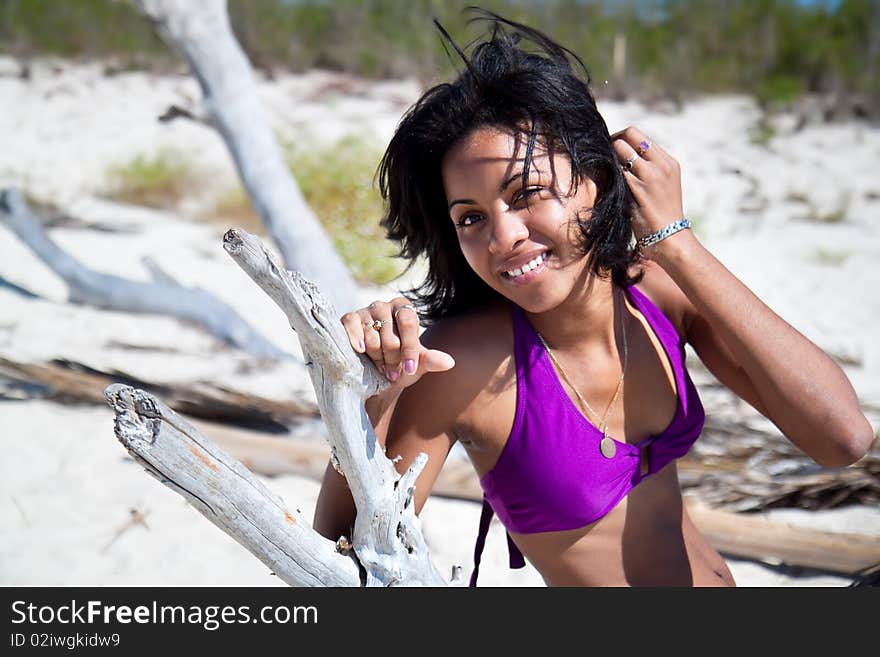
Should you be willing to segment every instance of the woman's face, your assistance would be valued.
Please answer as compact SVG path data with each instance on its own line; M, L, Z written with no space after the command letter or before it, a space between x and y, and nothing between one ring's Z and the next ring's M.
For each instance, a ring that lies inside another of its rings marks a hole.
M569 159L563 154L549 155L545 147L536 142L525 186L522 182L526 137L511 134L492 127L485 127L476 130L454 145L444 157L441 169L450 218L455 227L463 255L474 271L491 287L529 312L544 312L556 307L568 298L574 290L584 289L587 278L586 259L576 244L579 231L575 218L579 211L585 219L594 203L596 192L595 184L589 179L580 181L574 194L570 195L572 177Z

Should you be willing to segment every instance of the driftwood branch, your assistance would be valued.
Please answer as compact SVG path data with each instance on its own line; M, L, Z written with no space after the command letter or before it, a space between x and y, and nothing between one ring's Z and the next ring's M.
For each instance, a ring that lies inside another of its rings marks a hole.
M334 308L314 285L297 273L284 270L254 236L233 229L224 236L224 248L264 291L282 308L298 336L331 444L331 459L347 479L358 511L352 538L342 537L334 544L313 531L298 511L294 514L268 492L240 463L228 456L156 398L143 391L120 384L109 385L104 394L116 413L115 433L132 455L157 479L189 500L200 512L252 552L285 581L294 585L363 585L370 586L415 585L441 586L447 583L433 565L413 503L416 480L428 458L421 453L402 477L380 448L362 402L389 385L368 359L353 352ZM452 584L461 584L460 567L453 570Z
M446 584L433 565L412 503L415 481L428 457L419 455L404 475L400 476L379 446L363 404L366 398L387 387L388 383L368 360L354 351L333 307L315 286L298 273L284 270L257 238L242 231L229 230L224 237L224 248L251 278L281 307L298 336L331 442L331 459L345 475L357 508L353 544L358 559L365 570L367 585L439 585Z
M230 344L261 357L274 359L291 358L291 355L279 349L254 329L229 306L212 294L202 289L182 287L166 275L160 275L155 267L150 268L156 281L149 283L128 280L118 276L100 273L90 269L62 249L51 239L18 190L7 189L0 191L0 222L6 225L49 267L68 284L70 301L97 307L135 313L146 313L166 315L198 324Z
M118 369L104 371L95 369L81 362L59 359L43 362L18 362L0 355L0 399L47 398L62 402L104 404L106 399L100 392L115 382L122 382L160 396L171 409L192 417L274 431L284 430L305 420L316 420L320 412L312 399L303 395L296 398L277 400L226 388L213 382L185 382L163 381L153 378L148 382Z
M267 489L242 465L199 434L197 430L153 396L128 386L113 384L104 392L115 413L115 433L134 459L159 481L182 495L208 519L254 554L285 582L294 586L358 586L360 581L359 569L354 559L336 552L333 543L314 531L298 509L291 509Z
M204 119L220 132L232 156L243 184L257 212L280 251L288 269L298 270L321 285L336 306L347 309L356 307L359 301L357 289L349 271L338 255L318 220L304 199L286 164L258 98L251 68L230 27L225 0L138 0L136 4L154 24L162 38L185 58L202 91Z
M727 512L711 508L687 496L688 510L695 524L718 551L731 556L759 561L775 565L782 564L815 569L842 574L856 578L876 572L880 565L880 542L876 537L859 534L828 532L793 526L763 518Z

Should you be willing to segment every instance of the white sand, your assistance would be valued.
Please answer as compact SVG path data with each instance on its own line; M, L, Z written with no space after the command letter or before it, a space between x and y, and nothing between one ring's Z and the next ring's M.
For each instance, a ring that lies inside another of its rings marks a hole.
M880 350L875 337L880 308L875 265L880 248L876 217L880 203L880 129L856 123L812 127L789 135L790 117L780 117L778 135L765 146L751 144L748 135L758 115L752 102L739 96L692 101L681 113L655 113L635 104L599 104L612 131L633 122L670 150L683 164L686 210L706 244L780 314L830 352L855 362L846 368L876 428L880 423ZM232 187L235 175L220 138L204 127L180 120L166 126L154 120L168 105L198 98L196 86L188 77L156 77L134 72L105 79L97 67L44 61L29 81L0 76L0 135L0 187L15 185L37 198L57 203L79 218L137 230L129 234L70 229L52 230L56 241L94 269L147 280L141 257L150 256L180 282L205 287L225 300L277 344L295 354L299 351L282 314L221 251L219 226L182 221L166 213L121 206L97 198L111 166L169 147L186 154L193 166L212 181L212 189ZM137 467L114 438L110 408L0 401L0 584L278 585L268 569L184 502ZM172 380L206 379L281 399L309 388L283 367L251 374L239 371L248 358L198 331L166 318L146 318L66 305L66 287L5 228L0 226L0 277L44 297L30 300L0 286L0 355L15 359L72 358L94 366ZM260 83L260 91L277 131L290 141L308 135L328 142L346 134L364 134L383 145L418 88L411 82L375 84L319 72ZM423 511L424 532L442 573L459 563L469 572L480 509L476 504L434 498ZM880 510L857 507L819 513L790 510L769 512L770 517L823 529L880 535ZM488 540L480 581L486 585L542 585L535 570L508 571L503 531L496 520ZM849 580L827 576L794 577L754 563L730 562L739 585L844 585ZM302 477L263 478L267 485L311 518L318 484ZM131 345L180 350L174 354L128 350L107 343L121 333ZM113 539L133 508L145 513L148 528L135 524ZM206 194L196 189L182 212L195 213ZM835 224L814 219L838 213L843 219ZM364 300L392 291L364 289ZM14 66L0 57L0 73Z

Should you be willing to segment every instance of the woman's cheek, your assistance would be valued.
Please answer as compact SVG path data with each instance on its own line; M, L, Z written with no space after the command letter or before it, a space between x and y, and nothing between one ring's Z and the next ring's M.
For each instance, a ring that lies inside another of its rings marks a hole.
M473 243L466 241L460 239L459 243L463 256L470 267L475 271L479 273L480 271L479 265L478 250Z

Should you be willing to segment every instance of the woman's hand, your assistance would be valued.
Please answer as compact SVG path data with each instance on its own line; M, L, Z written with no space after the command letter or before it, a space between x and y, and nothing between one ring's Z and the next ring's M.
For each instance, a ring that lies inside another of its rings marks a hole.
M455 363L453 357L442 351L424 348L419 339L419 317L415 308L405 297L398 297L389 302L375 301L368 306L345 314L341 319L353 347L357 353L366 353L377 367L392 383L392 388L399 390L413 384L426 372L441 372L451 369Z
M683 210L680 168L679 163L658 145L652 142L637 128L631 126L612 135L612 144L622 164L624 176L639 206L633 217L633 230L637 240L683 218Z

